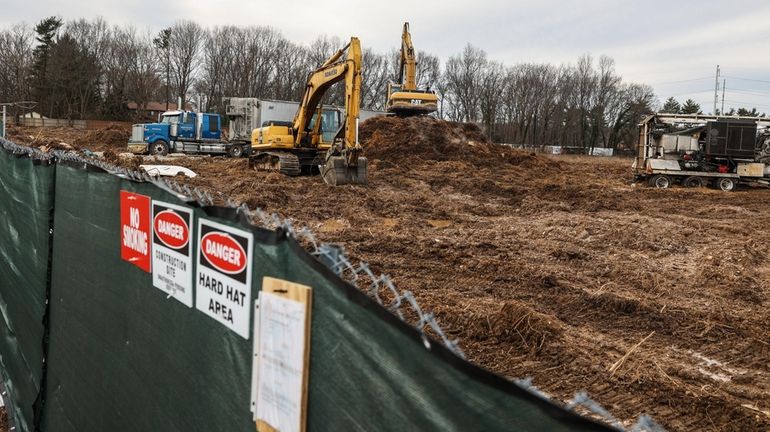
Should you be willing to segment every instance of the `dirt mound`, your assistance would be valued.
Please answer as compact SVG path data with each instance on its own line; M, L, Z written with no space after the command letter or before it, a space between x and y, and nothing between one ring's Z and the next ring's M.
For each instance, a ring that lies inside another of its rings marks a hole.
M74 141L71 135L63 132L62 128L48 128L53 130L47 130L44 128L23 128L9 125L6 134L7 139L18 144L22 144L38 148L42 151L47 152L53 150L72 150L76 148L70 144Z
M461 161L484 166L507 164L517 165L535 162L542 158L530 153L516 150L491 143L476 124L468 123L460 123L441 120L427 116L403 118L382 116L369 119L362 123L360 129L360 140L368 158L377 159L398 163L416 163L422 161Z
M130 134L127 128L116 125L111 125L106 128L95 130L83 130L66 127L30 127L8 126L7 138L14 142L40 148L44 151L55 149L69 150L85 148L95 151L102 151L108 149L117 149L126 147Z
M80 147L117 148L125 147L130 135L130 131L126 128L115 125L111 125L106 128L95 130L88 130L83 136L77 140L75 144Z
M492 339L497 343L515 346L517 350L528 352L538 352L547 344L561 337L563 330L559 321L556 317L546 315L517 300L509 300L497 308L490 304L487 311L472 312L456 319L451 316L441 317L449 323L461 326L474 335L474 339L481 341Z

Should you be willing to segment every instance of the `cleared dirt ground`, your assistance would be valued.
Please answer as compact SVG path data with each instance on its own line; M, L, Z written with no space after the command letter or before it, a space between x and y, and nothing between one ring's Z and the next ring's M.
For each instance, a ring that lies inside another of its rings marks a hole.
M535 385L557 399L566 401L582 389L626 423L646 412L670 430L770 430L770 263L770 189L743 189L730 193L707 189L656 190L629 184L631 160L535 155L488 144L474 126L449 125L430 119L400 120L387 117L362 124L362 139L371 162L368 186L327 187L319 177L292 178L249 170L247 161L208 157L184 158L161 162L187 166L201 175L187 182L222 192L255 207L278 213L314 230L322 240L343 245L350 254L391 275L400 288L412 290L424 308L436 312L443 327L456 338L471 361L509 377L532 377ZM102 142L84 146L104 151Z

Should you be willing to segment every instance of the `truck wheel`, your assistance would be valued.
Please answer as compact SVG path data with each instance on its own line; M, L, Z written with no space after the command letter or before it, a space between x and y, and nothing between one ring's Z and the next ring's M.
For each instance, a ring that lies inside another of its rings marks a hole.
M727 192L733 191L737 187L737 183L736 179L730 178L720 178L715 181L715 185L721 190Z
M667 175L660 174L653 176L650 180L650 185L656 188L669 188L672 186L673 182L671 177Z
M230 157L237 158L243 156L243 147L240 145L231 145L229 149L228 150L228 154Z
M703 178L698 176L689 176L684 179L682 183L685 187L692 188L700 188L705 186L705 183Z
M164 140L158 140L151 145L150 152L153 155L159 155L163 156L167 155L169 150L168 145Z

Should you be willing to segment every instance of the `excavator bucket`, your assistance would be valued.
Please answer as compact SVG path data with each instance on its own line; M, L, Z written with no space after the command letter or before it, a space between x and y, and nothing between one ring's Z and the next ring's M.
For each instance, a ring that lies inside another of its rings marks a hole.
M367 184L367 158L358 156L356 165L351 165L347 164L343 156L331 156L326 159L324 164L321 168L321 173L325 183L334 186L349 184Z

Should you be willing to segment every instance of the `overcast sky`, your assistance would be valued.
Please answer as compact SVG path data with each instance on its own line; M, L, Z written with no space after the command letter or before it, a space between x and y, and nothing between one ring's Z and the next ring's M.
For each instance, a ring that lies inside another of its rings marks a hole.
M715 65L720 64L726 83L725 106L755 106L761 111L770 113L770 3L765 0L702 1L540 0L412 0L358 1L326 0L315 2L292 0L124 1L86 0L38 0L34 1L0 0L3 4L0 25L4 27L22 21L32 24L47 16L57 15L66 19L104 17L109 23L128 24L155 32L181 19L194 20L205 26L225 25L271 25L295 42L309 42L322 33L345 38L354 35L360 38L363 46L384 52L399 45L402 22L410 21L414 46L444 58L459 53L465 44L470 43L485 50L491 58L510 64L522 62L574 63L580 54L609 55L615 59L617 71L627 80L652 84L661 100L673 95L682 101L689 97L700 103L706 113L713 109Z

